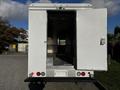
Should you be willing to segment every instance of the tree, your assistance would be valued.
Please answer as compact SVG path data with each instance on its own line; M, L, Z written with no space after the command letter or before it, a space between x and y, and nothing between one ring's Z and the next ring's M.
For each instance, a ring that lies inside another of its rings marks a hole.
M111 42L114 38L114 34L110 33L107 34L108 42Z
M116 26L114 30L114 34L108 34L108 54L110 54L112 58L113 59L114 59L120 62L120 54L119 56L120 52L120 27L118 26Z
M119 33L120 35L120 27L118 26L116 26L114 30L114 32L115 38Z
M8 44L8 42L4 41L4 32L8 30L10 26L10 24L6 21L1 18L0 19L0 54L4 48L4 46Z
M16 43L16 45L19 41L18 38L21 37L19 38L23 39L27 38L27 33L26 35L27 32L23 29L21 28L19 29L15 27L13 27L9 24L10 23L6 21L1 18L0 19L0 52L2 52L5 48L5 46L9 46L11 44Z
M24 39L28 36L26 36L26 31L23 29L19 29L15 27L12 27L4 33L7 39L8 37L10 42L11 40L11 43L19 42L18 38L21 37L19 38Z

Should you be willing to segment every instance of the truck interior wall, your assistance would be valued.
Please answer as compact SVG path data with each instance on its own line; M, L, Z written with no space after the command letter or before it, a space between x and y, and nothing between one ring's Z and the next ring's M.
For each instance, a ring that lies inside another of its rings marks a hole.
M64 11L66 10L60 11L55 11L57 10L51 11L52 10L48 11L47 12L47 16L48 20L47 27L47 31L48 43L47 48L50 49L50 47L53 51L52 50L50 55L50 53L46 54L49 56L47 57L53 57L51 56L59 58L64 61L68 63L73 65L75 63L76 59L76 12L74 11ZM56 60L54 58L53 64L55 65L54 61Z

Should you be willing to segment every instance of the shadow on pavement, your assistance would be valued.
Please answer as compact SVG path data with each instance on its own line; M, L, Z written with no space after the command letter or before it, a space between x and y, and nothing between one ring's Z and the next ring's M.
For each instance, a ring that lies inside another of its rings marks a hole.
M29 90L43 90L45 86L45 84L41 82L31 82L30 84L29 82L28 88L29 86Z

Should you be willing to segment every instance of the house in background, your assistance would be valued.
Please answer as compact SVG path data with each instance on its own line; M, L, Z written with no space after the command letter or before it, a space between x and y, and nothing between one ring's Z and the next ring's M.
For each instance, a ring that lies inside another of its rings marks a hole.
M20 33L20 34L16 40L17 40L17 43L11 44L9 46L9 52L14 52L27 53L28 51L28 32L26 30L26 33ZM25 38L22 37L23 35L24 37Z
M21 52L26 53L28 52L28 43L26 42L20 42L22 43L18 43L17 50L17 52Z

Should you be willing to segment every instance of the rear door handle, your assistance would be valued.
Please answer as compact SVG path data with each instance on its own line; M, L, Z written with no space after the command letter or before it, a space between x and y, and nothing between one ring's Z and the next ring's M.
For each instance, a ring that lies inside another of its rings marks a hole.
M104 45L105 43L105 38L101 38L100 41L100 45Z
M44 41L44 43L47 43L47 41Z

